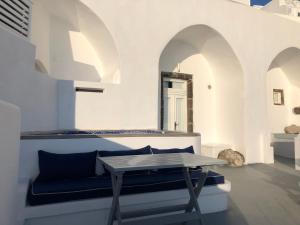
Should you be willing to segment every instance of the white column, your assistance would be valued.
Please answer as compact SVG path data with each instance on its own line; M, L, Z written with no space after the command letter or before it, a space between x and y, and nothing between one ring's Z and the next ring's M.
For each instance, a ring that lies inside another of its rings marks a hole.
M16 207L17 185L18 178L19 158L20 136L20 113L18 108L10 104L0 101L0 225L15 225L17 212Z

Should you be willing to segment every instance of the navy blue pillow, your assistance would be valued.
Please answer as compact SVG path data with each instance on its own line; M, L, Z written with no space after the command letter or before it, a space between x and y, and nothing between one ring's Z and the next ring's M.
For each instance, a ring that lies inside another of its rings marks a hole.
M185 148L181 149L177 148L167 149L160 149L152 148L152 153L155 154L162 154L177 153L190 153L195 154L193 147L194 146L192 146Z
M99 156L102 157L120 156L138 155L152 154L150 145L145 147L140 149L134 150L127 150L109 151L99 151Z
M63 154L59 154L51 153L44 151L40 150L38 153L39 161L39 166L40 172L39 179L44 180L50 180L71 179L78 178L91 177L96 176L95 171L97 151L85 153Z

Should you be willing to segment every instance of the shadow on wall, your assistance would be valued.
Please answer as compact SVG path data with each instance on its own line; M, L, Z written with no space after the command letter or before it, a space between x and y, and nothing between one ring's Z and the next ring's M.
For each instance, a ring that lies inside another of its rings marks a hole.
M244 127L244 97L243 70L232 48L222 35L212 28L205 25L196 25L186 28L175 35L169 42L160 55L159 71L181 72L182 73L193 74L194 88L193 100L194 104L193 114L194 120L194 131L202 134L204 143L214 143L231 145L233 149L244 153L243 133Z
M86 81L116 83L120 82L119 63L119 58L117 50L112 37L108 30L101 20L88 8L82 3L76 0L67 0L63 1L55 0L50 1L44 0L34 1L33 7L32 30L32 41L37 47L37 59L43 63L50 75L57 79Z
M104 83L112 83L117 84L121 82L119 66L119 54L111 34L100 18L89 8L85 4L78 0L34 0L32 20L32 41L36 48L36 67L39 72L46 73L53 78L57 79L58 87L58 95L57 99L58 109L54 109L58 111L58 129L72 129L76 128L76 97L75 86L93 87L97 87ZM86 82L73 82L75 81L88 81Z

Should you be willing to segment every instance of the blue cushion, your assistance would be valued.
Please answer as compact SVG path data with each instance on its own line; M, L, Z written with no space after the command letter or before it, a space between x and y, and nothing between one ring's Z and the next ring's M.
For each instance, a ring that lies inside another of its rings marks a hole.
M137 155L152 154L150 145L145 147L140 149L134 150L126 150L110 151L99 151L99 156L102 157L120 156Z
M176 153L190 153L194 154L195 153L193 147L194 146L191 146L186 148L180 149L178 148L164 149L151 148L153 154L161 154Z
M95 170L97 151L85 153L63 154L59 154L51 153L44 151L40 150L38 153L39 159L39 167L40 171L39 178L41 180L55 180L68 179L90 177L95 176Z
M83 199L98 198L112 196L111 180L109 176L97 176L99 177L94 177L78 179L58 181L43 181L38 178L31 186L28 197L28 201L30 205L38 205L62 202L79 200ZM186 188L186 184L182 173L174 172L167 175L163 173L157 173L146 175L125 175L123 181L121 195L135 194L142 193L162 191L181 189ZM214 172L209 172L205 185L215 185L224 183L224 177ZM191 174L194 184L201 174L201 170L193 170Z

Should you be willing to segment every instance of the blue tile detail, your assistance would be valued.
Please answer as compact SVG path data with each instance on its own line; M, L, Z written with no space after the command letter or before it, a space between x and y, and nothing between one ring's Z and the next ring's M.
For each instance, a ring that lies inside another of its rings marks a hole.
M251 6L256 5L264 6L270 2L272 1L270 0L251 0Z

